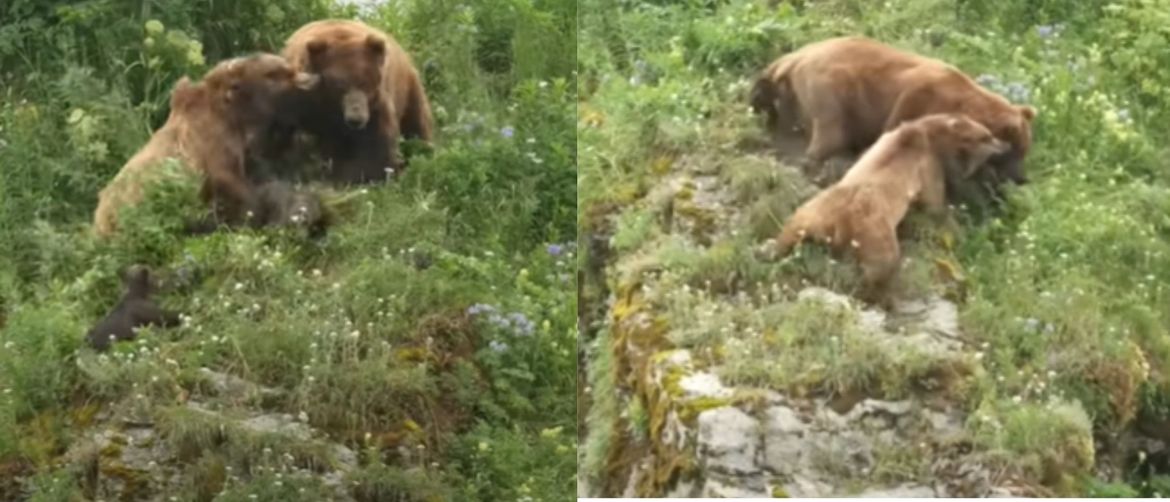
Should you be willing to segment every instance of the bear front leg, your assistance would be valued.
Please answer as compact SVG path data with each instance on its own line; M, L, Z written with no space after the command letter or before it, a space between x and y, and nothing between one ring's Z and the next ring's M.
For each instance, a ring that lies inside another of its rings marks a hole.
M881 235L858 237L858 246L855 250L862 273L863 285L862 290L859 296L865 302L878 305L887 310L893 308L894 300L892 292L894 280L900 267L900 250L895 229L890 229Z

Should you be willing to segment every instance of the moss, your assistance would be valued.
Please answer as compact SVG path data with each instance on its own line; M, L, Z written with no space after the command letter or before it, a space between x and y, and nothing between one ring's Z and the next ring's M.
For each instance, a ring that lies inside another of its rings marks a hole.
M711 237L717 229L718 219L716 211L711 209L702 207L688 201L677 201L674 205L673 213L686 217L691 221L692 227L690 232L692 237L702 244L711 244Z
M790 498L790 497L786 490L781 486L777 485L777 486L772 487L771 494L771 498Z
M88 404L87 405L79 406L72 410L72 417L74 426L80 428L86 428L93 424L94 418L101 408L98 404Z
M148 493L149 485L149 477L148 473L137 469L131 468L120 462L111 461L101 463L99 469L100 474L105 477L116 479L122 482L122 489L120 495L120 500L138 500Z

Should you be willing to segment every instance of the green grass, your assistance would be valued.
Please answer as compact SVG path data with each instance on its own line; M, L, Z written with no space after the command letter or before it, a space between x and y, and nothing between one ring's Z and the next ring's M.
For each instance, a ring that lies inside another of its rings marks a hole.
M1159 27L1167 1L1077 2L1054 0L1035 2L936 0L781 2L734 0L723 2L612 2L584 1L583 12L616 11L613 15L584 14L580 25L581 113L578 130L581 165L579 203L583 214L606 213L577 222L581 234L610 231L598 222L617 221L612 242L620 265L609 273L616 288L651 283L649 301L668 326L671 346L724 349L726 377L741 383L790 390L795 383L830 390L862 385L906 396L915 374L928 374L937 362L908 351L892 351L851 332L831 314L788 304L795 290L811 284L847 293L855 286L856 272L814 250L778 263L759 262L750 249L775 232L795 207L812 193L800 175L772 160L761 146L762 127L747 111L747 91L754 73L787 50L834 35L862 34L952 63L991 88L1037 107L1035 143L1026 163L1032 184L1010 189L1003 210L990 216L977 207L959 209L952 230L913 220L903 238L906 263L898 289L911 296L938 291L958 301L964 334L978 370L949 399L974 416L982 412L1004 424L994 435L973 421L966 434L1012 469L1044 487L1039 493L1112 493L1127 482L1142 493L1154 492L1135 464L1117 465L1115 479L1092 480L1093 464L1109 462L1075 439L1130 430L1140 420L1164 420L1168 415L1170 315L1166 285L1170 279L1170 172L1163 163L1166 141L1161 126L1170 111L1165 55L1170 39ZM690 237L662 232L654 223L671 214L646 196L681 173L695 174L695 164L718 174L732 219L710 246L692 246ZM612 435L633 426L612 428L624 406L601 395L589 421L593 440L585 473L602 474L605 444L626 444ZM1032 441L1027 433L1043 428L1065 432ZM620 371L598 357L591 371ZM591 376L621 382L629 375Z
M337 213L337 223L322 242L310 242L294 232L243 230L185 239L177 233L183 219L200 211L194 180L181 176L151 188L145 202L122 215L123 230L112 241L95 241L89 229L98 192L167 116L168 91L182 74L197 78L218 60L257 50L277 51L290 32L312 19L354 16L357 10L322 0L255 0L225 5L174 1L63 6L37 0L16 0L0 32L0 251L0 464L32 467L23 489L37 500L75 500L90 495L83 466L60 466L65 452L94 431L115 427L103 413L156 421L168 447L183 451L177 489L195 500L320 500L336 491L318 478L335 463L326 442L342 443L361 454L341 489L359 500L562 500L572 493L576 443L573 400L576 336L574 283L577 157L574 118L576 5L571 1L400 2L362 12L366 21L389 30L412 55L423 75L436 117L437 143L433 151L417 154L400 183L330 191L325 197ZM99 355L82 346L83 335L121 296L118 270L132 263L150 264L168 285L159 301L185 315L182 327L141 331L139 340ZM298 416L322 435L309 442L290 442L240 428L239 419L262 413ZM218 392L206 369L246 380L259 387L239 395ZM214 407L218 415L202 415L184 407L190 400Z

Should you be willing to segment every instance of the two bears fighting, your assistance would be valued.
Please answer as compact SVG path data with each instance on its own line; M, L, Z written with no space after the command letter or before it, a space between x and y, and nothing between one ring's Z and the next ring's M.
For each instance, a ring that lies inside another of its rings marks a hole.
M751 91L750 102L754 111L765 115L768 128L778 135L801 132L807 141L805 168L816 172L830 157L862 153L843 178L799 207L772 245L780 257L788 254L805 239L828 244L837 255L851 253L861 266L863 278L862 299L890 306L889 285L899 269L901 258L896 229L913 204L938 217L947 214L947 188L976 176L991 181L994 189L1002 179L1019 184L1027 183L1022 164L1032 142L1031 125L1037 111L1030 106L1014 104L985 89L955 67L938 60L908 53L866 38L854 36L835 38L809 44L776 60L761 73Z
M327 166L326 177L338 183L369 183L387 179L406 166L398 154L400 137L431 143L433 125L430 104L413 60L390 35L358 21L326 20L307 23L288 38L281 56L263 53L222 61L197 82L182 77L172 90L168 120L101 191L94 217L94 232L101 238L117 233L119 212L143 201L145 187L162 176L164 160L173 159L202 179L200 197L208 207L207 219L186 225L191 233L209 232L220 226L297 226L307 228L310 237L320 236L329 222L329 213L316 195L297 189L282 179L264 179L266 166L276 165L276 178L286 174L312 146ZM150 297L152 290L149 269L134 265L122 276L127 292L121 303L87 335L91 345L103 351L112 340L133 339L133 329L146 325L173 326L178 317L159 308Z
M108 236L116 232L118 212L141 201L144 186L158 178L162 159L178 158L186 168L202 176L201 198L208 204L213 224L239 225L247 222L247 214L271 213L281 201L259 198L257 183L259 164L293 162L292 155L301 151L294 143L300 130L316 141L320 155L332 169L327 175L333 182L362 183L383 180L404 166L397 153L399 137L432 141L432 118L428 99L412 60L390 35L357 21L328 20L309 23L289 37L282 56L260 54L220 62L198 84L181 78L172 93L170 114L165 124L101 192L93 223L97 236Z

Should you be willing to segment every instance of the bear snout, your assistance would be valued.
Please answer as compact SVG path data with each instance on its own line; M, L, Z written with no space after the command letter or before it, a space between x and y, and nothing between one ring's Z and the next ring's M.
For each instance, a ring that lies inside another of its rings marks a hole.
M343 95L342 103L345 123L347 127L356 130L363 129L367 124L369 117L369 101L368 96L364 92L357 90L350 90Z

